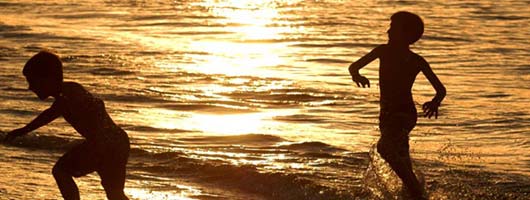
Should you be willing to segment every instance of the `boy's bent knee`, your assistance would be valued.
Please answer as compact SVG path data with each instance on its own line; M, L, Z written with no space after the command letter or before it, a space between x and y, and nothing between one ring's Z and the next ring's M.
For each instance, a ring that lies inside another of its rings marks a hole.
M80 177L85 175L89 173L89 171L81 171L70 168L63 162L60 161L56 163L52 169L52 173L54 177L62 177L66 176L71 177Z
M64 176L67 175L67 174L63 167L60 163L56 163L52 169L52 175L57 178L58 177Z

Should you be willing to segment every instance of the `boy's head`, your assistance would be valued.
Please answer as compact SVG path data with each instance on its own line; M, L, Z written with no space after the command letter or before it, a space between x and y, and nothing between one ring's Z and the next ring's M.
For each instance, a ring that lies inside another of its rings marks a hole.
M410 45L414 43L421 38L424 31L424 26L423 22L419 16L415 14L409 12L401 11L396 13L391 16L391 26L388 32L390 42L394 41L399 40L397 41L405 42Z
M41 99L45 99L50 96L58 95L61 91L61 86L63 81L62 64L58 56L50 52L46 51L41 51L29 59L26 63L23 69L23 74L28 82L30 90L34 92Z

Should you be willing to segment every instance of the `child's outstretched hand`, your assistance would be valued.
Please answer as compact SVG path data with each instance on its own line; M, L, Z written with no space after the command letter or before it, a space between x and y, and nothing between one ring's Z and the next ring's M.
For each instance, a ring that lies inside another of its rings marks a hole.
M370 87L370 83L368 79L364 76L358 75L354 75L353 77L352 75L352 80L356 83L358 87L362 87L364 88L367 87L365 86Z
M424 103L422 107L424 115L424 117L431 118L434 114L435 119L437 119L438 115L438 108L440 105L441 104L433 101L429 101L429 102Z
M19 136L25 135L27 132L22 128L18 128L20 129L16 129L10 132L5 136L4 141L5 142L9 142L13 140L15 138Z

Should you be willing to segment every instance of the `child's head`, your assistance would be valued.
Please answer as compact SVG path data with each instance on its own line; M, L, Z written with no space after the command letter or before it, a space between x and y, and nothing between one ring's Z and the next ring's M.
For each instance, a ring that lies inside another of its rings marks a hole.
M391 26L388 32L390 41L399 41L404 42L410 45L414 43L421 38L424 31L424 26L423 22L419 16L415 14L405 11L401 11L396 13L391 16Z
M41 51L28 60L23 69L23 74L26 78L29 85L29 89L35 93L41 99L45 99L50 96L58 95L61 91L61 87L63 80L62 68L62 64L58 56L50 52L46 51Z

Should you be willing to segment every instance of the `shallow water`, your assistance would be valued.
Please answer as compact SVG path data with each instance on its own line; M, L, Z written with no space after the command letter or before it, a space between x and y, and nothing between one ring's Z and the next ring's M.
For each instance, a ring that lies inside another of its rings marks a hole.
M228 1L81 1L0 1L0 91L1 131L5 132L24 125L52 102L40 102L28 89L20 70L27 59L41 49L50 49L63 57L65 80L78 82L103 99L110 114L131 136L133 150L128 167L127 195L140 199L376 199L367 187L365 175L372 158L368 153L378 136L378 113L377 60L361 70L373 83L370 89L354 88L347 71L349 64L379 44L385 43L390 14L400 10L412 11L422 16L426 25L425 36L411 48L425 57L448 90L439 119L420 119L411 136L412 155L418 170L423 172L431 199L525 199L530 191L530 125L530 64L530 31L530 3L526 1L461 1L450 3L443 1ZM80 139L64 120L59 120L10 145L1 146L2 173L9 176L0 179L0 194L8 199L28 199L38 193L44 199L56 199L59 193L49 172L55 160ZM87 199L99 199L104 197L97 175L79 179L82 196ZM421 73L412 90L417 105L430 100L435 92Z

